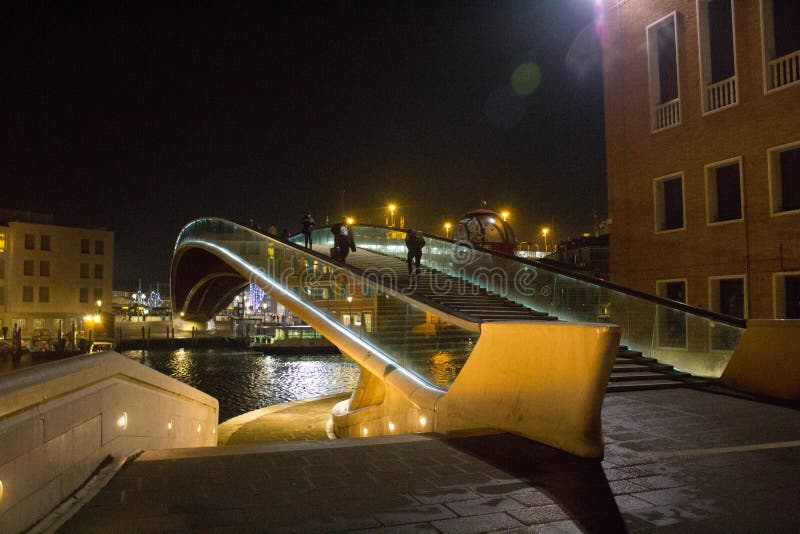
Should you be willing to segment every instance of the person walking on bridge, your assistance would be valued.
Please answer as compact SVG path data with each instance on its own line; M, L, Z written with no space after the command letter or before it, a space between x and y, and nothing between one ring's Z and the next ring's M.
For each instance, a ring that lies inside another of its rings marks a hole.
M339 222L331 225L331 231L334 236L334 242L335 246L332 250L332 257L338 259L344 263L350 251L356 252L356 247L352 233L352 228L347 224L343 222Z
M408 251L407 256L408 275L412 276L412 262L416 265L415 274L419 274L421 261L422 251L426 244L426 242L421 233L413 229L409 229L406 236L405 243Z
M312 216L310 211L307 211L302 220L302 232L304 236L305 247L311 249L312 247L312 242L311 237L312 231L315 226L315 222Z

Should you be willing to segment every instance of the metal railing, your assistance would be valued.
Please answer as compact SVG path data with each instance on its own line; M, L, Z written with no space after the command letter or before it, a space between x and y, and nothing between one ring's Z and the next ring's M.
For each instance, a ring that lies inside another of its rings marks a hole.
M720 377L745 327L743 320L706 311L677 302L639 292L601 280L575 274L546 263L523 259L473 247L469 244L426 234L427 245L423 253L423 264L457 278L463 279L532 309L545 312L567 321L617 323L622 329L622 344L698 376ZM377 253L406 259L405 232L400 229L360 225L353 228L357 246ZM327 228L315 230L313 236L315 245L332 246L332 235Z
M214 250L215 254L237 264L238 272L249 271L251 281L260 285L279 302L293 301L312 310L317 320L345 336L354 337L370 348L377 357L385 358L411 372L428 384L443 390L448 388L467 360L480 334L457 326L431 313L430 307L418 306L407 297L392 291L375 277L364 276L332 260L324 254L262 234L224 219L206 218L193 221L180 232L175 246L176 256L181 248L196 246ZM322 232L314 232L318 243Z

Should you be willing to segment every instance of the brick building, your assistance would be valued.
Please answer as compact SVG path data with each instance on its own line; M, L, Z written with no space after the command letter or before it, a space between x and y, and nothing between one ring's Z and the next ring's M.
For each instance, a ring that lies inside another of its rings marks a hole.
M604 0L598 24L603 49L609 213L613 222L610 246L610 277L616 283L722 313L749 318L800 318L800 3L795 0Z

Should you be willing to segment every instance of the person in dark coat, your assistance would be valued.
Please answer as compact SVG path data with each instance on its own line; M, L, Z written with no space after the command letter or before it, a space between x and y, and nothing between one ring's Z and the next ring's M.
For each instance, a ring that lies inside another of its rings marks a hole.
M312 216L310 211L307 211L302 220L302 232L304 236L305 246L307 248L312 248L312 241L311 239L312 231L315 225L315 222Z
M416 265L415 273L419 275L422 251L426 243L421 233L410 228L406 236L405 243L408 251L407 254L407 263L409 277L412 273L412 262Z
M335 258L345 263L346 258L350 251L356 252L356 247L352 233L352 228L347 223L339 222L331 226L331 231L334 236L335 250L337 250L338 257Z

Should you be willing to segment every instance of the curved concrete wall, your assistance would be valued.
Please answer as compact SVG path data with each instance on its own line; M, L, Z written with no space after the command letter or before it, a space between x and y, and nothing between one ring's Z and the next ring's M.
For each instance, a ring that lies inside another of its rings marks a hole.
M506 430L583 457L602 457L601 408L620 338L620 329L613 325L546 322L483 323L481 337L465 365L447 392L404 391L397 385L369 378L361 381L351 400L335 406L333 417L336 434L345 437L431 431L444 432L463 429L490 428ZM359 398L370 399L370 404L356 404Z
M215 446L218 417L218 401L210 396L114 352L86 355L9 373L0 378L0 532L17 532L26 529L49 512L83 483L107 456L124 457L138 450L179 447Z

